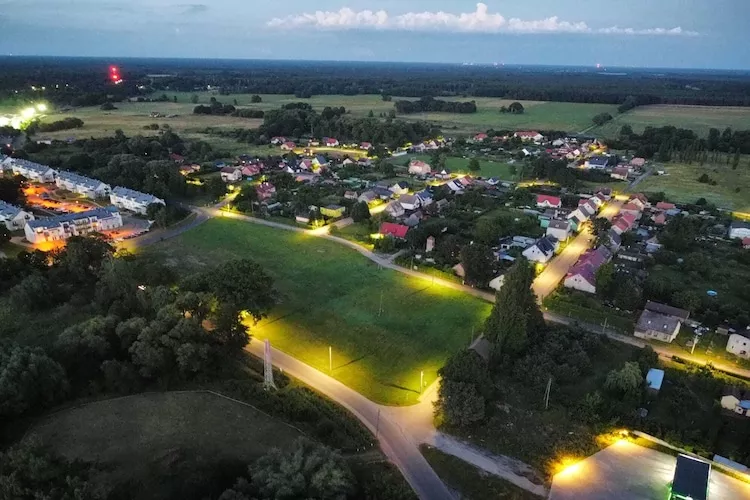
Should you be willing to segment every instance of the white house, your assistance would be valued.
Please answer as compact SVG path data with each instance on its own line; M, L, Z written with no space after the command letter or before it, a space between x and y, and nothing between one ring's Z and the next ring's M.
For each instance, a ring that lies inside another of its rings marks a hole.
M236 182L240 181L242 178L242 173L241 169L232 167L223 167L220 171L221 178L225 183Z
M750 223L745 222L741 221L735 221L730 224L729 231L729 238L734 239L742 239L750 237Z
M431 167L428 163L418 160L412 160L409 165L408 172L412 175L427 175L431 173Z
M94 199L108 197L111 191L111 186L101 181L71 172L65 171L59 171L55 179L55 183L57 187L63 189Z
M750 338L740 334L730 334L726 348L728 352L746 359L750 359Z
M750 391L744 391L738 387L733 386L725 388L720 402L722 408L733 412L739 415L750 417Z
M27 223L24 228L26 239L32 244L64 240L74 236L82 236L92 233L121 228L123 224L120 213L116 207L111 206L106 208L99 208L84 212L67 214L45 219L32 220Z
M563 283L566 288L570 288L592 294L596 293L596 274L601 266L610 260L612 254L606 247L602 246L594 250L589 250L582 255L576 263L568 272Z
M405 213L405 209L399 201L392 201L386 206L385 211L387 214L394 218L402 217Z
M391 192L398 196L405 195L409 192L409 184L404 181L400 181L395 184L389 188Z
M504 283L504 275L500 275L495 278L489 282L489 287L494 290L499 291L502 287Z
M514 137L519 138L523 141L532 141L537 143L542 141L545 137L537 131L519 131L514 133Z
M572 225L570 221L566 220L551 220L547 228L546 235L554 237L558 241L566 241L569 237L572 231Z
M523 251L523 255L528 260L534 262L545 263L552 259L554 255L556 244L557 242L548 237L544 237L539 239L530 247Z
M403 195L398 200L402 207L406 210L415 210L421 207L421 199L416 195Z
M4 224L9 231L13 231L23 229L27 221L34 220L34 215L25 211L19 207L12 205L0 200L0 224Z
M54 181L56 173L55 170L48 166L35 163L27 160L12 158L7 158L4 162L4 166L9 166L15 175L20 175L32 181L43 183L49 183Z
M165 205L165 201L150 194L144 193L118 186L113 189L110 195L110 202L116 207L145 215L147 211L148 206L152 204L158 204Z
M675 339L679 332L683 322L687 320L689 316L689 312L678 308L650 301L648 301L635 327L634 335L640 338L657 340L670 343Z

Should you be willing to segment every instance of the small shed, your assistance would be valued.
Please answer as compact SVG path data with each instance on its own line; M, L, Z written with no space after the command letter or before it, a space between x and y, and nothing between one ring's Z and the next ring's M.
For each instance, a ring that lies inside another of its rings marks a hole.
M647 386L649 391L655 394L659 392L662 386L665 374L664 370L652 368L648 372L646 378Z

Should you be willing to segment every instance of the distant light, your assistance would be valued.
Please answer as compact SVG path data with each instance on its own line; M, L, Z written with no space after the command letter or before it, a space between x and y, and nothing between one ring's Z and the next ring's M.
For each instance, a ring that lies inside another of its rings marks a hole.
M25 109L21 112L21 116L26 119L29 119L33 117L36 113L36 112L35 108L31 107Z
M38 104L36 107L38 111L43 112L44 112L48 109L47 108L46 104L45 104L41 103L43 104Z

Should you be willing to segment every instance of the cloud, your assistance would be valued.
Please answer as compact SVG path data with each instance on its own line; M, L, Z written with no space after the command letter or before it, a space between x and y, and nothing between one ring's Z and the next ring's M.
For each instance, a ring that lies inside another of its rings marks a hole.
M188 15L200 14L205 12L208 10L208 6L204 4L189 4L181 6L183 8L182 13Z
M697 33L683 30L679 27L670 29L664 28L641 29L613 27L594 30L583 21L573 22L561 20L556 16L538 20L523 20L516 18L508 19L498 13L491 13L485 3L478 3L475 11L467 13L431 12L410 12L393 16L384 10L374 11L370 10L356 11L346 7L336 11L320 11L272 19L266 24L271 27L283 28L308 27L321 30L350 30L359 29L413 31L441 31L471 33L516 33L521 34L544 33L589 33L623 35L661 35L666 36L697 35Z

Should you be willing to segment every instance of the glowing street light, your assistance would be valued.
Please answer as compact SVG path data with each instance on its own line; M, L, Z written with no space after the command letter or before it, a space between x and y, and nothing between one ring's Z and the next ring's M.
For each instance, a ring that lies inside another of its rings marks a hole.
M40 103L41 104L37 104L36 108L39 112L43 112L47 111L47 107L46 104Z
M36 113L36 109L32 107L30 107L23 110L22 109L21 116L25 119L29 119L33 117Z

